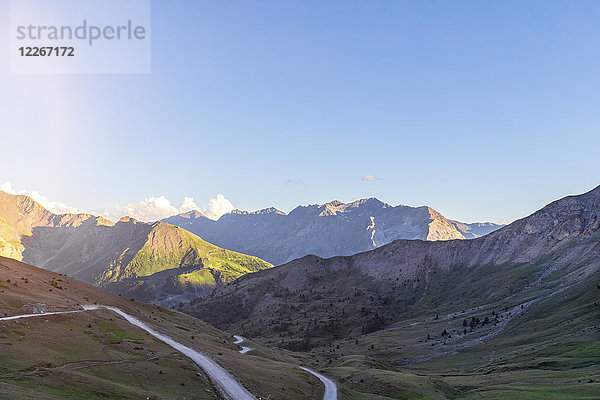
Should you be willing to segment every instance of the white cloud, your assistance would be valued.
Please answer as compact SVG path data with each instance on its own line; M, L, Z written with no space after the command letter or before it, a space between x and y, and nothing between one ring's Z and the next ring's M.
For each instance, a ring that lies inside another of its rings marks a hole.
M9 194L15 195L16 194L17 194L15 190L13 188L10 182L6 182L0 186L0 190L1 190Z
M364 175L366 176L362 176L361 179L364 182L368 182L377 180L380 179L372 175Z
M306 185L304 181L296 179L289 179L284 182L284 183L288 185Z
M191 211L195 210L199 210L201 208L193 201L195 200L191 197L184 197L184 199L182 203L179 208L183 212Z
M211 197L209 201L209 208L204 210L204 214L209 218L216 220L225 214L230 212L236 208L232 204L223 194L219 194L215 197Z
M191 197L186 197L178 207L173 204L163 195L156 197L150 197L142 201L136 203L132 203L123 208L115 207L111 213L116 220L122 216L129 216L142 221L150 222L155 221L175 215L194 210L201 210Z
M150 197L145 199L145 200L134 203L128 205L118 212L122 216L129 216L142 221L155 221L180 213L179 208L171 204L171 202L164 196L157 197Z
M36 191L32 191L26 190L16 191L12 186L10 182L6 182L0 186L0 190L4 191L10 194L17 195L27 195L48 210L56 214L73 213L82 213L82 211L74 207L69 206L64 203L60 202L55 202L50 200Z
M179 206L174 205L163 195L156 197L150 197L142 201L130 204L125 207L113 206L112 210L109 214L114 220L118 220L121 216L129 216L142 221L149 222L160 220L175 215L194 210L202 211L208 218L217 219L222 215L231 211L235 208L229 200L221 193L216 196L209 199L209 204L208 208L203 208L196 204L193 198L189 197L185 197Z

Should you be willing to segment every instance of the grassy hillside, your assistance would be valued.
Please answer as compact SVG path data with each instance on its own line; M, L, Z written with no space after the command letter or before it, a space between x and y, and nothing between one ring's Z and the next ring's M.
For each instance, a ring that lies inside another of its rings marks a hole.
M468 296L460 295L461 289L451 295L451 301L442 291L433 290L427 294L426 304L438 304L436 308L416 307L414 314L382 330L353 339L342 339L333 342L332 346L313 349L321 358L320 363L332 377L347 374L348 379L362 375L379 374L380 367L375 372L360 368L345 368L349 354L357 354L384 361L399 371L409 372L432 379L439 379L456 391L454 398L467 399L596 399L600 393L600 372L597 368L600 357L600 349L597 345L600 334L600 272L595 272L584 280L561 291L556 291L554 285L503 298L493 298L473 304ZM568 282L567 271L554 273L553 282ZM460 286L458 276L449 278L448 287Z
M165 223L157 223L149 235L147 241L142 248L133 258L125 268L129 276L148 276L177 265L181 267L202 265L207 270L218 276L221 282L228 283L242 275L251 272L255 272L269 267L271 265L255 257L249 256L217 247L203 240L191 233L181 228L175 227ZM187 275L202 275L201 270Z
M247 273L259 271L273 266L258 258L222 249L207 242L181 228L160 222L152 225L148 233L136 239L136 243L144 243L136 250L126 249L116 260L112 260L110 264L96 280L96 284L111 291L149 302L159 302L167 297L167 305L205 295Z
M110 311L102 309L71 314L51 315L19 320L0 321L0 397L4 399L106 399L137 399L141 398L162 399L215 399L215 391L203 373L193 362L160 341L155 339ZM250 344L257 349L250 354L242 355L232 336L192 317L171 310L136 302L106 293L70 278L8 259L0 257L0 317L44 311L78 310L80 304L99 304L116 306L176 340L209 355L234 374L253 394L266 398L291 399L319 399L324 389L317 379L295 367L300 362L292 353L277 352L257 344Z

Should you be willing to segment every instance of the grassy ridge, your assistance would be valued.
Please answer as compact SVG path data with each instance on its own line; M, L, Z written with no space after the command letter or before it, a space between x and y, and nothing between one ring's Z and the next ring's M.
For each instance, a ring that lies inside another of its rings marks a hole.
M176 280L182 285L206 288L228 283L247 273L254 272L272 267L272 265L258 258L219 248L180 228L161 223L155 229L149 236L148 240L144 245L122 269L123 273L117 279L137 277L147 277L159 272L175 268L197 267L202 269L178 275Z
M148 276L160 271L178 266L180 267L202 265L206 268L222 272L225 277L224 282L228 282L244 274L272 267L272 265L258 258L219 248L180 228L170 226L168 227L176 231L178 241L176 245L157 245L155 240L149 240L133 258L126 268L127 272L130 276Z

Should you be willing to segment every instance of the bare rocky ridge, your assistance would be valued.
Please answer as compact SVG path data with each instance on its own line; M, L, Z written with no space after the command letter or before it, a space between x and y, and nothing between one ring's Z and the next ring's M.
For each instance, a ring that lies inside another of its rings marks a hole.
M219 248L180 228L163 222L149 224L127 217L123 218L116 224L103 218L86 214L53 214L28 197L10 195L0 191L0 254L12 258L53 271L63 273L85 282L140 300L170 304L208 294L214 289L246 273L270 267L271 265L257 258Z
M269 208L249 213L245 211L236 210L221 217L218 221L214 221L197 212L191 212L168 218L164 221L181 227L202 237L210 242L225 248L257 256L277 265L311 254L326 257L349 255L379 247L398 239L418 239L431 241L472 238L482 236L502 226L490 223L466 224L449 220L438 212L429 207L392 206L374 198L368 198L345 204L336 200L322 205L299 206L288 214L274 208Z

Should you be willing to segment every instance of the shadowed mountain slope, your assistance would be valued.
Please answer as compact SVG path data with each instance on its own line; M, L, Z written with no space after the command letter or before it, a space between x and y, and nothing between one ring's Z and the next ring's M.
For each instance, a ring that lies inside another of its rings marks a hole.
M600 244L600 187L583 195L567 197L552 203L528 217L478 239L429 242L417 240L398 240L380 248L350 256L325 259L314 256L308 256L270 270L247 276L217 291L209 298L197 301L188 311L219 324L254 320L259 315L278 314L278 307L286 308L288 298L303 304L302 297L309 303L313 293L323 286L327 295L321 296L324 301L334 300L340 304L327 312L333 315L350 305L368 308L368 312L348 313L346 323L356 323L355 316L363 314L365 322L373 318L373 310L382 309L378 319L383 327L411 310L418 310L422 301L434 287L437 295L443 296L438 287L450 276L458 274L465 280L484 271L488 275L477 288L466 289L475 294L486 294L468 301L489 301L491 296L499 298L536 287L546 282L554 274L564 275L561 286L577 282L598 269ZM238 311L216 315L210 311L218 303L227 303ZM341 329L348 334L362 328L358 325ZM488 280L493 276L495 283Z

